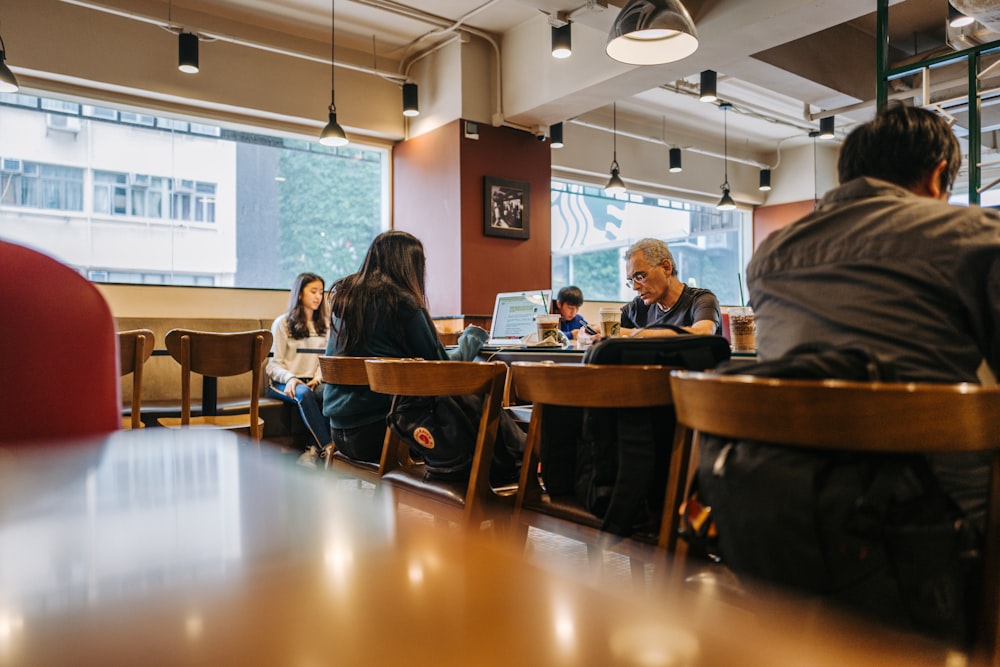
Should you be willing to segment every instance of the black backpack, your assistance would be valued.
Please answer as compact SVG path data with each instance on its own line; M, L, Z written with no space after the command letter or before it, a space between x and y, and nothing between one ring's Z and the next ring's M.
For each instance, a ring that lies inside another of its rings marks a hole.
M969 611L974 608L976 532L936 481L927 460L921 456L805 450L752 441L733 442L718 437L702 435L696 485L699 502L710 507L717 534L718 556L735 572L813 594L876 617L879 621L911 628L956 641L969 640ZM776 360L750 364L726 364L716 369L717 373L804 379L838 379L862 381L894 381L894 369L866 350L805 345Z
M575 495L586 508L602 520L602 530L621 535L630 535L637 531L654 533L659 526L675 423L673 408L589 409L547 406L540 456L546 491L552 495ZM585 354L583 363L604 364L666 365L691 370L705 370L730 357L729 343L721 336L681 335L662 338L612 338L596 343Z

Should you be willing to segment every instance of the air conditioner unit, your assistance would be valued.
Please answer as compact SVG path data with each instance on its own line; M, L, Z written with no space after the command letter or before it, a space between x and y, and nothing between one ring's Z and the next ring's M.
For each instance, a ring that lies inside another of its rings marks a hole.
M7 158L3 158L0 164L0 171L14 173L20 173L22 170L22 161L19 159Z
M81 125L79 117L48 113L46 119L48 129L73 133L77 133L81 130Z
M135 185L144 186L148 186L150 182L150 175L146 174L131 173L129 178L130 184Z

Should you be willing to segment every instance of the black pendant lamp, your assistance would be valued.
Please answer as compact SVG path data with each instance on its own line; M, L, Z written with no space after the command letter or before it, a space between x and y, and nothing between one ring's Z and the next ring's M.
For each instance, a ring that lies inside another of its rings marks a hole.
M759 173L759 185L758 189L765 192L771 190L771 170L768 168L762 168Z
M402 91L403 115L407 117L415 117L419 115L418 92L418 88L417 83L407 82L402 85Z
M344 131L338 122L335 104L335 10L335 0L331 0L331 101L328 111L328 122L321 132L319 139L320 144L333 147L346 145L350 142Z
M5 47L0 36L0 93L12 93L19 90L19 85L13 73L8 67L5 62Z
M183 32L178 35L178 69L182 72L191 74L199 72L199 41L197 35L189 32Z
M668 171L672 173L677 173L682 171L682 155L680 147L669 148L669 164Z
M681 0L628 0L617 16L610 31L605 52L615 60L626 64L641 65L663 64L678 61L693 53L698 47L698 35L693 21Z
M714 102L717 98L717 73L712 70L705 70L700 73L699 99L703 102Z
M720 187L723 194L716 208L721 211L726 211L735 209L736 205L730 193L730 185L728 182L728 136L727 113L733 106L727 102L723 102L718 106L724 112L724 171L725 169L724 181Z
M554 26L551 27L551 52L552 56L558 59L564 59L570 57L572 53L571 23L567 21L563 25L558 27Z
M561 148L564 146L563 133L563 123L559 122L549 126L550 148Z
M620 176L620 168L617 162L616 155L616 139L617 135L616 128L616 103L613 103L613 159L610 169L610 178L604 190L605 194L613 197L623 195L628 191Z

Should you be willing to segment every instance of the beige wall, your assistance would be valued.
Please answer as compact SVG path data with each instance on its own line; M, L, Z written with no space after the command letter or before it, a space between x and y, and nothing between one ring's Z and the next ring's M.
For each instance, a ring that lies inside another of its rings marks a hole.
M114 317L177 317L200 318L247 318L266 319L275 317L287 308L289 292L282 290L264 290L206 287L184 287L95 284L108 303Z

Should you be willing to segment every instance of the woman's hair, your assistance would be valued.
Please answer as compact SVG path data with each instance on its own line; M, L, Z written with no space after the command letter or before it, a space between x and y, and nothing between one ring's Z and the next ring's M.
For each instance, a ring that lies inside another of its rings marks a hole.
M838 162L838 178L841 183L863 176L878 178L906 188L913 187L925 179L942 160L946 162L946 168L941 172L939 185L943 191L950 191L961 164L961 149L957 139L946 121L935 113L918 107L912 107L896 102L890 102L878 112L873 120L857 127L849 134L841 147Z
M310 336L305 315L305 310L302 303L302 295L307 285L318 281L325 287L324 279L314 273L300 273L296 278L291 289L288 308L286 318L289 334L293 339L302 339ZM322 336L327 333L327 324L325 304L325 298L312 314L312 320L316 334Z
M411 234L400 231L389 231L378 235L373 241L358 272L340 279L331 288L331 312L340 322L332 327L339 338L338 347L342 353L364 349L366 340L372 335L375 321L373 314L380 309L396 317L395 325L402 339L404 326L400 305L415 302L426 313L425 282L425 258L422 243Z

